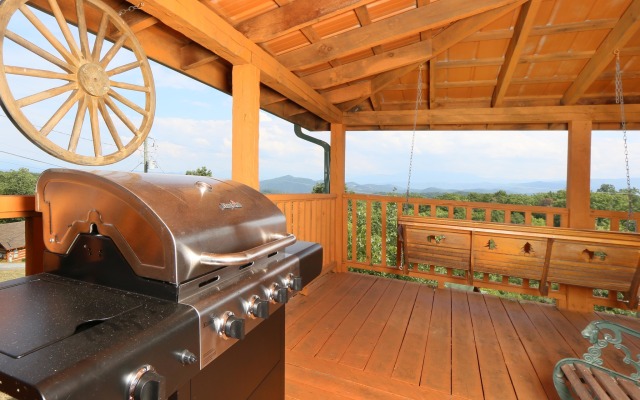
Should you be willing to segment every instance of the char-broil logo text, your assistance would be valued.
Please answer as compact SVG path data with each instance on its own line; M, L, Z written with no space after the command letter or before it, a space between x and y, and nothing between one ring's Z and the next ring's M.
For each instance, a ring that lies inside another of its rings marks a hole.
M219 206L221 210L231 209L235 209L242 208L242 204L238 202L231 200L229 202L225 203L220 203Z

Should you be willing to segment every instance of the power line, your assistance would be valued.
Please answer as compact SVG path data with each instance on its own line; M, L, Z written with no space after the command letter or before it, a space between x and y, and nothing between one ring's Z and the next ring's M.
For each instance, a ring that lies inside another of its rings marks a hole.
M10 155L21 158L36 162L45 164L61 168L63 168L63 166L51 163L48 162L35 159L9 152L0 150L0 153L4 153Z

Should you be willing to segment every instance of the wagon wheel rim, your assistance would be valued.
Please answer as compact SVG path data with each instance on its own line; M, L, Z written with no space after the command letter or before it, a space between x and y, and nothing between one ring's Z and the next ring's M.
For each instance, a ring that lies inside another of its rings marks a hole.
M139 148L149 134L155 111L155 90L150 66L142 47L124 20L111 8L99 0L75 0L75 16L77 20L77 36L73 35L56 0L48 0L59 31L64 38L59 40L52 32L27 5L28 0L6 0L0 11L0 103L7 116L24 136L38 147L53 156L72 163L84 165L107 165L122 160ZM5 65L5 41L10 41L21 48L43 59L51 65L51 69L38 69L23 65ZM16 99L8 78L13 76L19 76L23 79L66 81L62 86L55 87ZM57 51L54 55L9 29L9 23L16 13L22 14L42 36L48 45ZM58 109L45 116L47 122L37 127L23 112L24 108L58 96L67 97ZM64 118L74 121L67 143L50 139L49 135ZM91 6L91 11L101 13L100 21L95 33L93 45L90 45L85 14L87 6ZM142 75L143 86L118 80L118 75L129 72ZM136 60L119 66L113 60L121 53L130 50ZM79 154L78 145L81 138L93 142L88 154ZM137 102L126 95L126 91L144 96L144 101ZM103 141L117 149L112 152L103 150ZM135 122L128 115L135 115Z

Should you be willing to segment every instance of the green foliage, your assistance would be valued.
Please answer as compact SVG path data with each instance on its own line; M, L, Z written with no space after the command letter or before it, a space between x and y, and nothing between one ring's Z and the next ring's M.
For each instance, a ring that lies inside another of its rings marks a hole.
M311 193L318 194L326 193L325 192L325 186L323 182L320 182L313 186Z
M12 170L6 172L0 171L0 195L31 195L35 194L36 185L39 175L32 173L26 168L20 168L18 171Z
M212 171L205 166L203 166L195 170L187 170L185 174L188 175L202 176L206 176L211 177L212 175Z

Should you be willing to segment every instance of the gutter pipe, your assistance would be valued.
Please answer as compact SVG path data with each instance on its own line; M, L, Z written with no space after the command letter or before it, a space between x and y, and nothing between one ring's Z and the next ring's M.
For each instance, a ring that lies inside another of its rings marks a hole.
M300 125L294 124L294 131L297 137L320 146L324 149L324 193L330 193L330 145L323 141L309 135L303 133L301 129Z

